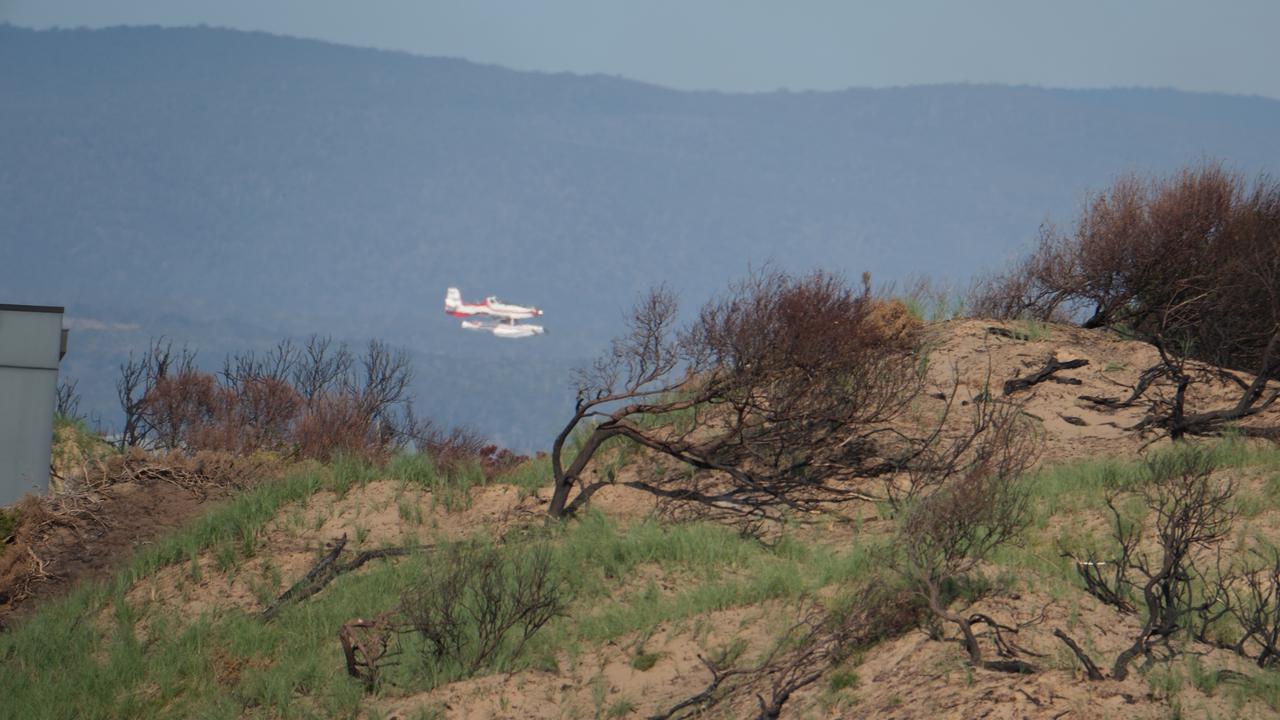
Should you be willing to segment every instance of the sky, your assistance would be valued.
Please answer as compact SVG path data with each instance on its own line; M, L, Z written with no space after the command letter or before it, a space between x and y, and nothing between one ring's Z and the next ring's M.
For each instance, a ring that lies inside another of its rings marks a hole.
M818 90L957 82L1019 84L1073 88L1144 86L1280 97L1279 1L1275 0L903 0L872 2L853 0L631 0L507 0L204 0L0 0L0 21L33 28L132 25L206 25L267 32L502 65L514 69L616 75L675 88L731 91Z

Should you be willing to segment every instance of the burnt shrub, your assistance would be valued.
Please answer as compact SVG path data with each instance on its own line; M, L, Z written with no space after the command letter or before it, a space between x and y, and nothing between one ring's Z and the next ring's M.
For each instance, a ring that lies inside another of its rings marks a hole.
M1051 225L1042 226L1036 250L1006 271L980 283L969 303L973 315L1007 319L1029 316L1042 320L1076 320L1086 327L1109 327L1173 348L1184 348L1189 356L1228 367L1276 372L1275 358L1265 358L1280 318L1280 183L1264 175L1251 182L1211 161L1164 177L1123 176L1106 189L1087 197L1073 226L1066 233Z
M491 444L476 432L460 428L448 430L414 414L408 392L413 374L408 353L372 340L360 354L328 338L313 336L299 346L287 339L265 354L250 352L227 356L219 375L197 369L194 352L184 347L175 351L167 340L152 341L144 353L122 365L117 391L125 418L120 445L183 452L217 451L240 454L268 451L282 455L326 461L342 455L376 462L405 447L427 452L441 468L476 465L492 476L508 469L524 459Z
M449 547L437 555L426 567L421 578L402 596L400 611L406 622L424 641L424 650L441 670L471 675L486 667L497 667L519 656L527 641L565 608L565 594L553 568L551 553L546 546L538 545L528 549L501 551L492 547L465 544Z
M384 449L367 406L359 396L351 394L319 395L306 405L294 429L294 438L299 456L327 461L341 455L352 456L370 460L380 457Z
M142 413L155 436L156 443L163 449L176 449L189 446L194 437L198 436L202 429L213 422L219 407L223 402L222 393L214 376L192 369L185 369L175 374L160 376L142 398Z
M921 341L921 325L901 303L874 296L867 275L859 289L835 274L818 271L799 276L768 269L731 285L722 297L706 304L693 322L679 330L676 295L661 286L640 298L611 350L579 374L575 412L555 439L550 456L556 487L548 513L557 518L584 505L597 485L581 485L586 466L612 438L624 438L693 468L714 472L723 484L713 493L701 492L680 479L643 488L667 497L678 497L747 516L772 516L784 509L811 509L855 498L857 482L884 476L887 465L922 453L932 434L890 436L881 429L907 413L922 384L915 353Z

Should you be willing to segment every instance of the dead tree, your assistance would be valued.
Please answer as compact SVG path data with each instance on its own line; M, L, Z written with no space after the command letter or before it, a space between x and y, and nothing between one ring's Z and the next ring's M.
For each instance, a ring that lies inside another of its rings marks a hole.
M143 397L141 407L155 445L166 450L175 450L189 447L190 441L201 429L209 425L217 413L221 398L216 379L212 375L187 367L164 375L154 380L151 387Z
M1280 660L1280 551L1273 546L1263 549L1253 548L1250 553L1252 560L1238 573L1221 575L1214 589L1222 599L1217 612L1232 618L1238 626L1241 635L1231 644L1213 643L1254 661L1260 668L1274 667ZM1201 625L1207 628L1207 622Z
M396 349L379 340L370 340L364 354L360 357L361 383L356 390L356 394L365 406L371 422L377 429L379 438L387 445L394 443L398 429L396 410L402 407L407 399L413 376L412 365L407 350Z
M268 351L228 354L217 376L196 369L194 352L185 347L177 349L166 339L153 340L139 358L132 355L122 366L116 389L125 421L119 440L120 446L143 445L183 451L211 450L243 453L263 449L325 459L344 453L376 460L414 436L410 429L420 423L409 410L412 367L408 353L374 339L360 357L351 354L346 345L313 335L300 347L287 338Z
M953 387L941 412L941 420L926 434L921 434L905 445L909 453L900 457L896 473L884 479L884 498L896 513L906 510L915 502L929 496L953 482L976 475L995 473L1011 477L1020 475L1032 466L1040 453L1041 436L1029 422L1021 404L992 398L986 389L971 400L967 423L958 423L955 429L948 429L948 420L954 413L953 406L959 395ZM990 388L990 376L984 386Z
M989 280L977 291L973 304L977 313L1006 320L1029 316L1044 320L1062 317L1080 318L1084 328L1114 327L1141 328L1162 309L1186 298L1185 288L1209 285L1203 279L1225 260L1231 260L1223 252L1233 240L1222 231L1233 223L1233 212L1245 208L1242 179L1213 162L1163 178L1147 179L1132 174L1120 178L1105 190L1087 197L1073 227L1066 234L1050 223L1041 227L1038 248L1009 272ZM1263 194L1276 191L1267 181L1258 185ZM1265 198L1258 209L1268 213Z
M1212 477L1213 463L1204 451L1190 450L1152 461L1152 478L1142 491L1147 507L1153 515L1157 555L1136 551L1135 530L1121 522L1117 511L1114 532L1121 549L1117 566L1118 579L1102 586L1120 602L1127 602L1130 587L1144 611L1143 626L1131 645L1118 655L1111 668L1110 677L1121 681L1127 677L1131 662L1141 656L1150 657L1158 647L1174 653L1170 640L1181 631L1196 636L1195 621L1221 602L1221 595L1212 591L1212 584L1195 564L1192 555L1195 549L1216 547L1229 533L1235 518L1233 481L1218 482ZM1088 667L1094 664L1062 631L1056 633ZM1199 625L1202 632L1208 623L1202 619Z
M636 482L634 486L743 513L771 512L783 508L811 509L860 497L853 484L895 472L922 448L923 438L890 426L903 417L923 382L914 357L920 328L901 305L872 297L866 277L860 293L833 275L817 272L800 278L769 270L732 285L726 297L707 304L694 322L678 333L675 295L661 287L640 300L628 321L628 330L593 367L580 373L575 412L553 442L551 458L556 485L549 513L557 518L585 503L595 486L581 487L583 472L606 441L620 437L698 470L713 473L721 484L707 492L692 493L681 481Z
M195 353L184 345L175 353L171 341L162 337L150 341L145 351L136 359L131 351L127 361L120 366L121 375L117 382L117 395L124 418L118 444L121 449L144 444L150 439L155 429L154 420L148 409L147 397L154 389L158 381L171 374L194 371Z
M334 343L331 337L312 334L303 344L292 370L292 385L307 403L320 395L341 392L349 382L355 361L354 356L345 343Z
M80 396L77 390L78 380L62 379L57 387L55 410L57 416L65 418L79 418L79 412Z
M1265 346L1252 382L1245 383L1224 369L1194 363L1184 354L1171 351L1163 333L1152 340L1160 355L1160 362L1147 370L1144 376L1170 381L1174 386L1172 397L1157 397L1152 400L1147 416L1135 426L1136 430L1161 429L1174 441L1190 436L1217 435L1236 422L1266 411L1280 398L1280 388L1266 389L1270 380L1280 376L1280 326ZM1225 379L1238 382L1242 390L1236 402L1227 407L1197 412L1187 412L1187 393L1193 385L1221 381ZM1134 400L1149 389L1135 389Z
M1211 479L1212 466L1205 461L1194 461L1166 482L1155 484L1155 490L1147 494L1148 505L1155 514L1156 533L1161 555L1158 563L1150 561L1145 554L1139 555L1134 568L1146 579L1140 588L1147 615L1143 629L1132 645L1117 657L1111 674L1114 679L1124 679L1129 664L1136 656L1149 654L1155 644L1167 645L1170 637L1183 627L1195 610L1194 569L1191 565L1191 551L1198 546L1215 544L1228 534L1234 519L1234 511L1231 505L1235 487L1229 482L1217 488Z
M279 342L270 350L261 354L251 351L229 355L224 359L221 374L226 385L234 386L249 381L269 378L287 382L295 372L301 359L301 353L290 338Z

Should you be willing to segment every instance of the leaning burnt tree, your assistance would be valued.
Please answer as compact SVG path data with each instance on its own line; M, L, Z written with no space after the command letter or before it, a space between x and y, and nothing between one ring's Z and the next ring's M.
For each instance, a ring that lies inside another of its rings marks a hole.
M1123 178L1087 201L1072 232L1064 235L1052 227L1043 228L1038 249L1006 274L990 279L980 290L973 302L974 314L1002 318L1029 316L1045 320L1079 320L1084 328L1110 328L1149 343L1158 351L1159 361L1143 373L1127 398L1081 397L1109 409L1146 403L1150 411L1135 430L1157 430L1173 438L1220 433L1228 425L1263 412L1280 398L1280 390L1268 387L1270 381L1280 379L1280 182L1263 176L1252 184L1212 162L1162 179ZM1193 388L1212 382L1236 385L1239 393L1231 404L1210 410L1188 411L1188 398ZM1242 432L1280 439L1280 428L1244 428Z
M548 514L558 518L579 509L602 483L583 484L584 472L605 444L618 437L672 459L713 479L703 484L684 472L628 483L667 498L699 504L742 517L768 519L788 510L811 510L868 496L867 487L881 483L909 494L938 486L999 451L998 443L983 442L997 424L1008 424L1011 416L985 402L959 433L945 433L935 415L922 429L911 405L920 395L924 378L918 353L922 327L899 303L874 297L867 276L856 290L838 277L821 271L800 277L769 270L732 285L726 295L707 304L687 327L677 331L677 302L664 287L652 291L637 304L628 322L628 330L594 366L580 373L575 412L554 441L550 457L556 485ZM910 477L905 491L889 479Z

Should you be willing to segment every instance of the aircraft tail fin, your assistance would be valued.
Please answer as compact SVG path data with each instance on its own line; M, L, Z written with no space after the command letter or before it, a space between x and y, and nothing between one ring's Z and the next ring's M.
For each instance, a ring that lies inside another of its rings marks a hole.
M462 304L462 300L459 289L455 287L451 287L447 289L445 301L445 307L446 311L454 309Z

